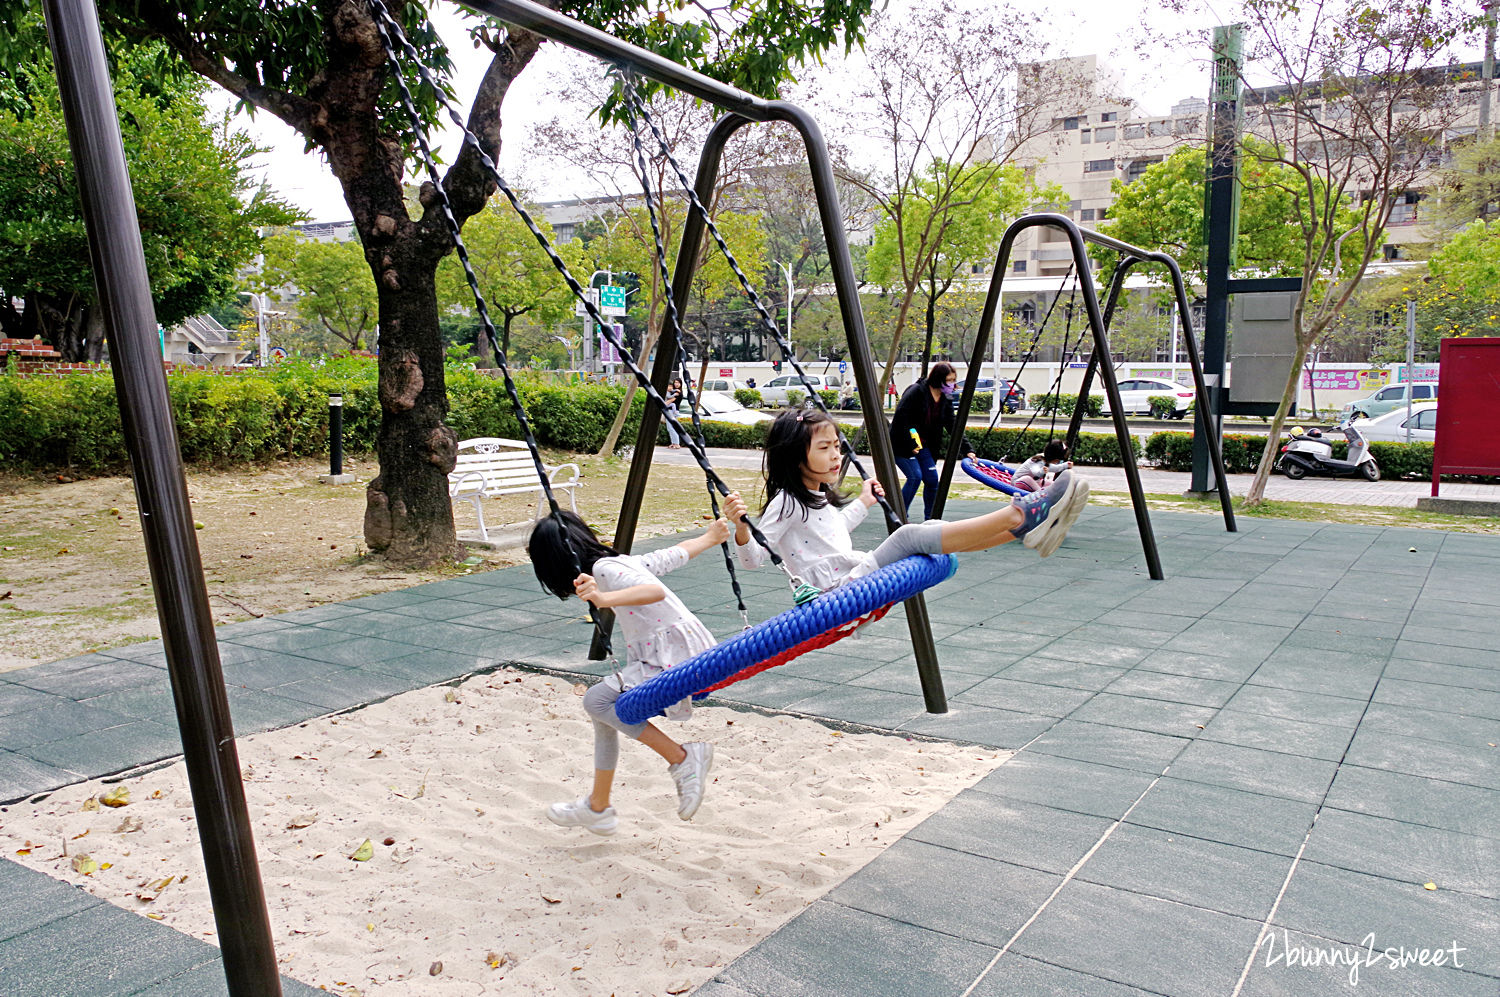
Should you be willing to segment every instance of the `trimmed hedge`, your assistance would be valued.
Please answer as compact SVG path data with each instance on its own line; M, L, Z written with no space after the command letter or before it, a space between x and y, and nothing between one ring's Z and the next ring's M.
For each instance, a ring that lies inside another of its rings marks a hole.
M758 389L746 388L739 388L734 391L733 396L738 403L747 408L756 409L764 405L762 395Z
M1034 396L1033 402L1036 409L1043 414L1050 414L1055 408L1061 415L1071 415L1078 404L1078 395L1065 393L1055 395L1050 393ZM1085 417L1098 418L1103 410L1104 396L1091 394L1085 399Z
M1384 479L1397 479L1407 477L1430 479L1432 470L1433 444L1425 442L1403 443L1373 442L1368 445ZM1190 471L1193 433L1164 431L1150 435L1145 446L1145 457L1163 470ZM1265 437L1245 434L1229 434L1224 437L1224 456L1227 473L1253 473L1258 465L1265 443ZM1343 460L1347 453L1347 442L1341 438L1333 441L1333 457Z
M376 362L368 358L339 358L316 365L296 359L267 369L226 374L176 370L168 376L169 399L178 430L181 454L186 462L241 461L324 455L328 449L328 397L335 392L343 396L343 448L352 455L373 452L381 421ZM92 471L120 468L128 462L112 377L108 372L86 372L54 377L0 376L0 405L7 416L0 422L0 466L15 468L72 467ZM598 451L626 389L604 384L560 385L525 376L517 384L539 443L572 451ZM520 437L520 431L502 380L466 368L451 367L445 372L450 408L446 421L460 439L482 436ZM620 440L622 447L633 444L646 398L637 391Z

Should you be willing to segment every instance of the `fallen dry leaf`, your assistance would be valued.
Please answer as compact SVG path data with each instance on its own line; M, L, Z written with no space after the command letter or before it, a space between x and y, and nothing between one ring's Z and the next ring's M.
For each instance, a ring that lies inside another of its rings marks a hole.
M318 820L318 814L313 812L308 812L293 818L286 825L288 829L301 829L310 826Z
M121 784L110 790L99 797L99 804L113 808L124 807L130 803L130 792L128 786Z
M541 898L545 901L550 904L557 904L561 903L561 900L552 898L542 894Z
M99 870L99 865L92 857L85 853L81 853L72 857L71 866L74 871L85 876L90 875Z
M93 812L99 810L99 802L97 797L91 796L81 805L80 810L86 812Z
M429 975L433 976L437 976L441 974L443 970L443 963L439 960L433 962L429 968Z
M373 849L373 845L370 839L366 839L349 857L356 862L364 862L370 860L374 854Z

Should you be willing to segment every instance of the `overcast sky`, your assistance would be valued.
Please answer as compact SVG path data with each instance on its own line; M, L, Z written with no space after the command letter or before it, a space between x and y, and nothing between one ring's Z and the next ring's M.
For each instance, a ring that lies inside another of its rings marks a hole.
M1205 28L1217 22L1209 15L1197 24L1173 24L1155 0L1120 0L1073 5L1074 10L1057 10L1064 5L1042 0L1014 0L1021 6L1046 10L1055 27L1057 55L1098 55L1120 81L1123 93L1137 100L1139 115L1165 114L1173 103L1190 96L1206 98L1208 90L1207 53L1186 47L1174 52L1155 44L1148 59L1137 54L1145 18L1159 31ZM320 156L303 153L301 138L264 111L252 121L243 118L240 123L272 151L256 159L256 174L266 179L277 193L310 213L313 221L335 221L350 218L340 188ZM588 58L548 43L510 92L504 106L502 171L524 164L526 142L531 126L553 115L545 96L549 74L557 73L567 60ZM470 45L461 20L447 4L435 6L437 26L451 48L457 69L456 89L462 101L470 98L487 61ZM527 177L536 197L547 199L596 194L577 179L558 174L545 182L534 176ZM450 161L458 140L447 135L441 145ZM686 158L696 159L695 149Z

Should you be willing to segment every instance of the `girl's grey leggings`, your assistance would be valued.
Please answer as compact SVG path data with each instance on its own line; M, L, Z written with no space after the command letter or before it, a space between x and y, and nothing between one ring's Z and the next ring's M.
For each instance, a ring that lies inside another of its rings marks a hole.
M942 555L941 536L943 522L939 520L930 520L920 524L905 524L888 536L873 553L877 565L882 568L911 555L919 554Z
M622 732L632 739L639 739L647 724L625 724L618 716L615 710L615 704L622 692L615 687L615 681L611 675L588 689L583 698L583 706L593 723L595 732L594 767L598 770L614 770L617 766L619 752L618 733Z

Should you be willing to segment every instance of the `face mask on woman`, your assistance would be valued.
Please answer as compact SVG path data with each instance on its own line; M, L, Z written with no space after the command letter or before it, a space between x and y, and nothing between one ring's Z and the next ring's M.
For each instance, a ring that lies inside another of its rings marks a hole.
M954 395L956 388L956 384L952 383L945 383L941 389L943 395L950 398Z

